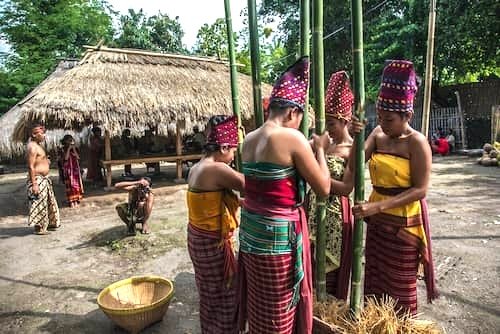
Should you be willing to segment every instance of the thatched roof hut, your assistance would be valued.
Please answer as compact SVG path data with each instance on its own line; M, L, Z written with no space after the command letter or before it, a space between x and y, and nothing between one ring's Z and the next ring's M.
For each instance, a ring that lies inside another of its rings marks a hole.
M20 117L14 129L13 139L19 141L25 140L28 126L35 122L43 122L49 130L54 128L80 130L90 121L97 122L113 136L119 135L124 128L144 129L151 125L158 125L158 132L162 134L175 133L177 122L183 135L191 133L194 124L203 129L209 117L218 114L232 114L229 67L227 63L210 59L102 47L89 47L77 66L44 82L32 95L17 106L20 110ZM250 76L239 74L240 104L242 119L249 119L253 117L252 84ZM269 94L271 89L270 85L262 85L263 95Z
M63 75L67 71L77 65L78 60L72 59L66 59L59 62L59 63L54 71L38 86L23 99L14 106L6 113L0 117L0 129L2 129L0 136L0 160L7 159L22 155L25 150L25 143L12 141L12 135L16 125L21 119L22 111L20 106L37 94L41 87L48 82ZM56 129L47 131L46 141L47 147L52 148L58 145L60 139L68 132L61 129ZM78 136L73 132L71 134L78 140Z

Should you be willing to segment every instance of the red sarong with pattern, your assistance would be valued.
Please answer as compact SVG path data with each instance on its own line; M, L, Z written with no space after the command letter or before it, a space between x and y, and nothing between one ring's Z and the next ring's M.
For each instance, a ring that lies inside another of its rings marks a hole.
M188 249L195 271L195 279L199 294L200 300L199 306L202 334L226 334L237 333L237 289L234 283L230 285L226 284L224 265L224 248L220 246L220 232L211 232L200 230L190 224L188 226Z
M312 274L309 236L305 212L302 207L295 207L297 190L294 176L280 180L264 181L250 178L246 178L244 207L251 212L265 216L285 218L295 222L295 231L301 231L303 244L302 259L304 277L300 284L300 300L296 306L290 307L292 300L294 280L294 269L295 259L294 254L262 255L240 252L238 273L240 280L239 287L240 295L239 326L243 331L247 320L249 334L312 334Z

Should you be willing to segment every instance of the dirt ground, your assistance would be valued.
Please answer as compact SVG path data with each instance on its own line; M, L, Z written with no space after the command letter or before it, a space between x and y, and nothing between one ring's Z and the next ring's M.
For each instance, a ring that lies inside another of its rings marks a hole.
M126 200L126 192L106 192L100 189L88 187L85 199L79 209L63 208L64 189L62 185L56 185L56 192L61 206L62 228L45 236L34 236L33 228L26 225L25 173L18 169L0 176L0 258L0 331L4 333L125 333L109 320L97 306L96 297L100 290L111 283L134 275L153 274L169 278L175 281L175 296L163 321L145 330L144 333L200 333L197 295L192 267L186 248L186 228L185 185L172 184L174 170L171 166L161 166L165 172L154 178L156 199L152 218L152 234L127 237L124 225L115 214L114 205ZM419 301L422 318L435 320L449 333L500 333L500 168L475 165L474 160L463 157L434 158L432 182L428 197L431 217L434 258L441 298L431 305L425 304L425 289L422 283L419 288ZM52 179L57 183L56 171ZM122 171L115 170L116 177Z

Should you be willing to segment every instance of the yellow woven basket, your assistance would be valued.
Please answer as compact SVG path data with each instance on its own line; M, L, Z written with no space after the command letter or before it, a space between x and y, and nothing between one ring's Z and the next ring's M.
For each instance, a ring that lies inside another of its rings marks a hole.
M98 305L103 311L115 324L133 334L139 333L143 329L156 322L161 321L168 308L170 302L174 294L174 287L171 281L158 276L143 276L139 277L133 277L116 282L103 289L99 294L97 300Z

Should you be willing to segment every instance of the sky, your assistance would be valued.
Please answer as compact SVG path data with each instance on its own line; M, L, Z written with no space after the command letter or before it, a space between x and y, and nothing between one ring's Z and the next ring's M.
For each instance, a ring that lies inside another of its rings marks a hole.
M137 11L142 8L146 16L156 15L159 10L162 14L166 14L172 19L179 15L179 21L184 32L183 42L189 50L195 45L197 32L204 23L213 24L217 18L225 18L224 0L143 0L139 1L135 0L108 0L108 3L112 5L114 9L122 14L127 14L129 7ZM234 33L240 31L243 27L243 17L240 17L241 10L247 6L247 0L230 0L233 29Z

